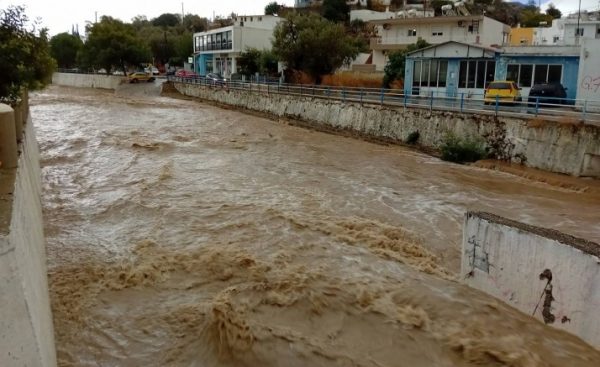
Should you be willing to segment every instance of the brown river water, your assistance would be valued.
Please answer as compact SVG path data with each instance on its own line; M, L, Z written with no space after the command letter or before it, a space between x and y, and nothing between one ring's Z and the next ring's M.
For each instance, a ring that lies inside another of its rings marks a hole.
M463 214L467 210L482 210L594 240L600 241L599 196L571 191L489 170L451 164L402 147L386 146L309 130L192 101L159 97L156 86L134 85L115 92L53 87L32 95L32 113L40 146L50 288L60 366L599 366L600 353L573 336L548 327L494 299L457 282Z

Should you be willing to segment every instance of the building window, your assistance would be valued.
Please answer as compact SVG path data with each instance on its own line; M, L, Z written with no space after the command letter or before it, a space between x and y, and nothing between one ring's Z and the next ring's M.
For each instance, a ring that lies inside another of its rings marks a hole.
M494 80L495 72L495 61L479 60L464 60L460 62L459 75L459 81L458 88L477 88L484 89L490 82Z
M443 30L439 28L433 28L432 31L432 36L443 36Z
M579 36L583 36L584 34L584 28L576 28L575 31L575 36L577 37Z
M510 81L515 81L521 87L530 88L533 84L556 83L560 83L562 79L562 65L542 64L508 64L507 69L507 75L506 79Z
M197 51L223 50L228 50L232 49L232 31L225 31L227 32L222 32L211 34L204 36L196 37L198 47Z
M408 31L408 35L409 37L413 37L417 35L417 33L416 29L409 29Z
M417 88L424 87L445 87L446 83L448 64L448 60L439 60L427 59L425 60L415 60L413 70L413 87Z
M553 36L553 43L557 43L559 40L559 36Z
M472 22L468 27L468 32L471 33L479 33L479 21L472 21Z

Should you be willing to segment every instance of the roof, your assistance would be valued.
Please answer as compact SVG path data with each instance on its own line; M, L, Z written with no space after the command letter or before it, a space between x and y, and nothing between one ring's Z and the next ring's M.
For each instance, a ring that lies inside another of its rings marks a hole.
M580 46L570 46L548 45L534 45L532 46L509 46L503 47L502 54L506 56L551 56L574 57L580 57Z
M436 56L449 58L452 57L475 57L479 58L484 57L488 57L492 58L500 51L499 49L477 45L469 44L456 41L449 41L434 45L407 53L407 56L437 57ZM447 48L455 53L451 55L445 54L437 55L437 49ZM453 48L448 48L451 44Z

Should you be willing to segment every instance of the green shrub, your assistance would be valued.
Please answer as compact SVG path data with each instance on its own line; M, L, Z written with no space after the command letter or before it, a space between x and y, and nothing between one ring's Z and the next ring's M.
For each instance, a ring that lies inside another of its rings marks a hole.
M419 131L415 131L411 133L410 133L406 139L406 143L412 145L416 144L418 141L420 137L420 135Z
M472 162L485 158L487 154L485 147L485 143L480 139L469 137L462 139L451 133L448 133L444 138L440 147L442 160L459 163Z

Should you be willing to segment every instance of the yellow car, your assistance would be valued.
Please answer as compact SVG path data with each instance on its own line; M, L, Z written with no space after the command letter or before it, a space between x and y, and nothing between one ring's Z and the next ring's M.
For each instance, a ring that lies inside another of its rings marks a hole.
M131 73L128 75L128 79L130 83L137 83L141 81L152 82L156 79L152 76L152 75L145 72L133 72L135 73Z
M485 90L484 101L485 104L495 104L497 100L499 103L511 103L520 102L522 99L520 91L521 89L515 82L511 81L492 81Z

